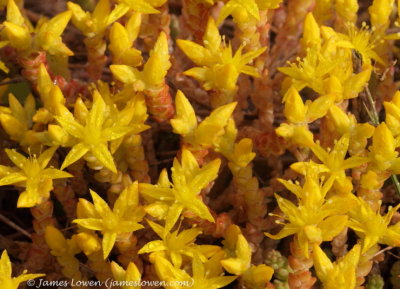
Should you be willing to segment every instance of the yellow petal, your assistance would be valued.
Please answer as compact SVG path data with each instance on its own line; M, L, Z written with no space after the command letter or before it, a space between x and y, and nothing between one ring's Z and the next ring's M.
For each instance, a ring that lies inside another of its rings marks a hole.
M155 240L157 241L151 241L144 245L138 252L138 254L151 253L149 252L163 251L168 249L164 243L164 242L160 240Z
M62 163L61 170L62 170L66 167L77 161L85 155L89 150L88 146L87 145L82 143L78 143L77 145L74 145L64 160L63 165Z
M322 237L323 241L332 241L333 238L340 234L347 225L348 216L344 215L342 216L331 216L327 218L318 225L322 232Z
M313 256L315 269L318 277L322 282L329 278L330 271L334 268L332 263L323 251L319 246L315 244L313 248Z
M305 121L306 113L306 107L305 107L301 97L296 89L292 86L287 92L285 96L285 104L284 113L286 117L290 122L295 123L301 123Z
M169 58L168 45L168 41L165 33L161 32L153 49L150 53L150 56L144 67L143 72L144 80L146 83L148 89L152 89L154 86L156 87L162 84L167 73L171 65Z
M7 13L6 17L7 21L9 21L17 25L22 26L24 25L25 20L20 11L20 10L14 1L15 0L8 0L7 7Z
M18 168L22 169L24 168L26 163L28 160L21 154L15 151L17 150L14 149L5 149L6 154L7 154L10 159Z
M45 239L47 244L50 248L53 256L61 256L66 253L67 248L67 244L66 240L64 236L59 230L52 226L47 226L45 232Z
M176 112L176 117L170 120L174 133L181 134L183 136L193 132L193 131L197 126L197 121L195 113L193 108L188 100L182 92L178 89L175 100Z
M8 254L6 250L3 250L0 260L0 275L5 277L6 279L7 277L11 278L12 270L12 268L10 260Z
M307 111L306 116L308 122L312 122L316 120L325 116L330 108L332 107L334 98L330 95L324 95L326 96L321 96L319 97L315 100L307 107Z
M380 28L388 24L389 18L392 11L393 6L394 2L393 0L374 0L371 6L370 5L368 9L371 19L371 21L372 27L379 28Z
M11 46L19 50L24 50L29 48L30 46L31 41L31 37L28 30L11 22L6 21L2 23L5 27L5 30L9 41Z
M131 84L140 79L138 71L135 69L126 65L110 65L110 69L116 79L124 83Z
M115 173L117 173L117 169L115 165L113 157L108 148L106 144L100 143L102 144L98 144L90 149L91 152L96 158L100 163L110 170Z
M303 46L306 47L317 46L318 48L321 44L321 39L319 26L316 21L312 13L310 12L309 12L306 17L304 22L303 35Z
M93 253L98 251L101 249L101 245L99 240L97 236L93 233L83 232L76 235L75 235L78 241L77 243L81 249L87 256L93 254Z
M221 37L219 33L218 28L213 18L209 17L205 33L203 37L203 41L204 45L206 48L214 53L220 49L221 43Z
M57 169L47 168L49 169L44 169L41 173L41 178L56 179L65 178L69 178L74 176L66 172Z
M103 234L103 238L102 242L103 250L103 258L106 259L111 251L115 243L117 235L116 233L106 232L104 233Z
M73 220L73 223L75 223L85 228L93 230L96 230L100 231L104 229L103 221L99 219L89 218L85 219L77 219Z
M200 45L191 41L187 40L177 39L177 44L181 50L185 53L187 57L191 59L196 65L201 66L207 64L209 59L210 55L207 49Z

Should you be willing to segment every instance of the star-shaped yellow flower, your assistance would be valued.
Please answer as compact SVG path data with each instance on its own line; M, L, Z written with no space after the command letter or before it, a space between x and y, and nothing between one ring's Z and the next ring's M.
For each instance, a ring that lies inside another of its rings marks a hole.
M400 172L400 159L398 156L399 154L396 149L397 145L392 133L387 126L385 122L383 122L375 129L372 140L372 144L369 148L369 156L371 160L371 164L373 168L382 171L386 170L396 174Z
M367 202L361 198L358 198L357 206L350 210L350 214L349 227L356 231L356 232L362 239L362 253L364 253L373 246L378 243L384 244L395 247L400 246L400 226L398 225L389 226L391 219L400 206L400 204L395 207L390 208L387 214L383 216L380 213L380 207L377 211L373 210Z
M166 231L165 228L149 220L147 221L153 230L162 240L150 241L139 250L138 254L147 253L165 251L166 255L170 257L170 261L171 260L175 267L180 268L182 263L182 255L185 255L191 257L195 254L196 250L196 246L194 242L196 238L201 232L201 228L193 228L185 230L179 232L179 229L175 231L171 232Z
M322 168L326 171L329 176L333 177L340 186L344 186L347 181L345 170L356 167L368 162L369 158L356 156L350 157L346 159L346 155L348 150L349 144L349 135L345 133L340 139L336 141L334 146L332 150L327 150L323 148L317 143L310 147L313 152L318 159L322 162ZM304 166L307 163L299 162L292 165L291 168L300 173L305 175Z
M154 47L150 53L150 57L144 65L142 72L133 67L126 65L111 65L110 69L116 79L128 85L132 85L135 91L139 91L157 89L164 83L165 77L171 65L168 49L168 41L165 33L161 32Z
M313 256L315 269L318 277L322 282L323 286L323 289L352 289L356 288L356 271L358 263L359 263L361 247L358 243L346 255L335 262L332 262L324 252L318 245L314 245Z
M216 289L224 287L235 280L238 277L234 276L220 276L219 272L212 269L216 268L212 266L206 266L209 264L203 264L200 257L197 255L194 256L192 263L192 277L185 271L181 269L175 267L166 259L161 256L157 255L155 258L155 269L160 279L167 282L174 281L170 284L178 284L171 288L182 288L189 287L195 289Z
M27 158L13 150L6 149L6 152L11 161L17 166L17 168L0 179L0 186L15 184L26 188L25 192L22 192L18 200L17 207L32 207L41 203L49 198L50 191L53 189L53 179L66 178L72 177L72 175L66 172L52 168L46 168L57 148L58 147L52 147L43 152L39 157L34 156Z
M124 26L115 21L110 30L110 43L109 48L113 55L113 64L123 64L134 67L140 65L142 61L141 51L132 46L137 37L139 33L141 22L141 13L134 13L129 19Z
M105 260L112 249L119 233L133 232L143 228L143 225L139 224L145 213L142 207L138 207L138 184L135 182L124 190L119 196L113 207L112 211L107 203L94 191L90 190L91 195L94 203L85 202L88 214L87 218L79 219L75 219L73 222L85 228L102 232L103 236L102 246L103 248L103 256Z
M266 49L264 48L242 54L243 45L233 54L231 45L226 45L222 40L214 20L210 17L203 40L204 46L195 43L187 40L177 40L177 44L183 51L198 67L187 70L184 74L193 77L202 83L204 89L209 90L213 89L220 90L235 90L238 77L242 73L256 77L260 76L256 68L247 64L263 53ZM222 74L226 77L221 77Z
M199 196L201 190L214 180L217 176L221 161L217 159L200 168L193 154L188 149L182 149L181 163L175 158L173 163L172 172L172 179L173 183L171 184L165 169L160 175L159 183L157 185L145 184L140 184L140 191L146 199L152 202L157 201L167 204L167 208L165 229L167 232L171 230L181 214L185 209L193 213L197 216L208 221L214 222L214 219L206 205L202 201Z
M141 279L141 275L135 263L131 262L129 264L126 270L125 270L119 265L115 262L113 261L111 264L111 271L116 281L120 282L122 289L139 289L141 288L140 283ZM122 285L124 284L128 284L126 286ZM130 286L130 284L131 283L134 285Z
M44 133L32 130L33 120L33 116L36 112L35 101L34 97L30 93L26 98L23 106L11 92L8 98L9 107L0 107L0 121L3 128L12 140L19 142L21 146L26 146L35 145L41 144L41 142L44 138Z
M325 95L319 97L313 101L308 100L304 103L299 93L295 87L291 86L287 91L283 99L285 103L284 114L288 122L280 125L276 130L277 134L299 145L309 147L313 145L313 136L308 128L308 124L326 115L330 106L332 106L334 99L332 95Z
M7 21L4 22L5 29L9 44L19 50L27 50L33 47L36 49L42 49L53 55L61 55L70 56L74 54L62 41L61 35L66 27L71 17L72 13L68 11L59 14L49 20L44 20L40 21L33 34L30 28L30 24L26 22L14 0L9 0L7 7Z
M77 121L71 113L60 116L55 116L56 119L65 131L76 139L76 142L66 157L61 167L64 168L75 162L89 152L103 165L113 172L117 171L113 158L108 148L108 142L122 137L134 129L126 125L119 125L118 123L112 126L106 122L109 109L101 96L96 89L93 94L93 105L90 111L87 111L86 118L79 118L80 122Z
M225 269L229 273L241 276L244 283L249 288L264 288L273 275L273 269L265 264L257 265L251 265L252 248L241 232L239 227L235 225L230 225L226 231L225 236L225 240L223 241L226 257L220 262Z
M12 275L12 265L6 250L4 250L1 256L0 261L0 287L4 289L17 289L19 286L19 284L28 280L38 278L46 275L44 274L26 274L26 270L24 271L22 275L13 278Z
M328 199L324 198L332 185L332 180L320 185L317 175L311 174L306 176L306 181L303 187L289 182L283 181L284 185L297 196L299 203L297 206L288 200L283 198L276 194L278 205L284 215L283 218L288 221L279 233L275 235L264 233L269 237L275 239L281 239L290 235L296 234L295 242L296 241L304 256L309 257L309 244L319 244L323 241L330 241L344 229L347 223L348 218L345 214L350 208L354 202L350 196L342 197L335 196Z
M96 35L103 35L109 25L113 23L120 18L129 11L129 7L125 5L117 5L111 12L110 5L110 0L100 0L92 13L84 11L81 6L77 4L72 2L68 2L67 6L71 13L72 11L72 23L83 33L88 37L92 37Z
M236 106L236 102L224 105L214 109L208 117L206 117L199 125L198 123L195 112L189 101L181 91L178 91L175 98L176 108L176 117L170 120L174 133L182 135L185 143L190 145L196 149L207 149L214 145L217 141L224 133L224 129L228 122Z

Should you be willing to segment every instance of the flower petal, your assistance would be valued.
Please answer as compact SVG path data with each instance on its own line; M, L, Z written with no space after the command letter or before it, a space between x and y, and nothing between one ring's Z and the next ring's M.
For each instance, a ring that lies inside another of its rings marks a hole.
M106 144L101 143L91 148L91 152L96 158L100 163L110 170L115 173L117 173L117 169L115 165L113 157L108 148Z
M76 219L72 222L75 223L76 223L81 226L88 229L100 231L104 229L103 221L99 219L92 218L89 218L85 219Z
M64 161L61 167L61 170L82 158L89 150L88 146L86 144L82 143L79 143L72 147L72 148L64 160Z
M113 232L106 232L104 233L103 234L102 246L103 248L103 258L106 259L111 251L115 243L117 235L117 233Z
M141 254L154 252L159 251L163 251L168 249L162 240L155 240L155 241L151 241L144 245L138 252L138 254Z
M28 178L26 176L21 173L12 173L8 174L0 179L0 186L3 186L17 183L23 181L24 181Z

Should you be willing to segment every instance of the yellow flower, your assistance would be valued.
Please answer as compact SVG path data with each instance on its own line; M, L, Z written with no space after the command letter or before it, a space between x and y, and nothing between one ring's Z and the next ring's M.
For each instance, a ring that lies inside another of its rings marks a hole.
M58 257L68 255L73 255L77 254L81 251L78 246L76 241L75 238L67 239L64 236L61 231L60 231L56 228L52 226L47 226L46 228L45 235L45 239L47 244L51 250L51 254Z
M223 241L226 257L220 262L225 269L229 273L242 276L244 283L250 288L265 288L266 284L271 278L273 274L273 269L270 267L263 264L256 266L251 264L252 248L241 232L239 227L235 225L230 225L226 231L225 236L225 240Z
M18 7L13 0L9 0L7 7L7 21L3 22L9 43L13 47L19 50L27 50L32 47L35 49L42 49L53 55L61 55L70 56L74 54L62 41L61 35L66 27L71 17L71 12L67 11L59 14L49 20L45 20L39 21L39 23L35 30L35 35L31 35L30 25L23 17Z
M241 275L249 269L251 265L251 258L252 252L251 248L246 239L241 232L239 227L235 225L232 225L227 228L225 240L223 242L228 259L227 258L221 261L222 266L224 267L227 272L237 275Z
M235 22L241 24L250 22L254 19L255 20L260 20L259 10L274 9L278 8L282 0L246 0L242 1L238 0L230 0L222 7L217 21L217 25L220 25L223 21L226 18L230 15L232 15Z
M27 25L25 20L22 15L20 10L13 0L8 0L7 9L6 21L3 22L5 29L6 34L9 41L10 46L14 47L21 50L28 49L31 44L31 39L29 26Z
M51 168L46 168L53 155L57 149L57 147L52 147L43 152L39 157L34 156L32 157L26 158L14 150L6 149L6 153L10 159L17 167L14 171L6 175L0 179L0 186L15 184L26 188L25 192L22 192L18 200L17 207L32 207L41 203L49 198L50 192L53 188L53 179L65 178L72 177L72 175L57 169Z
M253 143L251 139L247 138L242 138L240 141L236 142L237 133L237 129L235 125L235 121L231 118L225 128L225 132L223 136L218 139L214 144L214 150L222 154L230 161L229 166L231 170L235 170L235 168L244 168L254 159L256 155L253 151Z
M396 91L396 92L391 101L389 102L384 102L385 111L386 113L385 123L392 133L393 137L398 137L400 134L400 91Z
M348 29L347 34L342 34L338 33L339 38L341 39L337 42L337 46L351 49L355 49L362 57L363 63L367 64L371 64L371 60L374 60L381 64L385 64L384 60L383 60L375 50L380 40L383 40L382 35L376 34L372 31L370 31L368 26L364 22L360 30L354 24L350 24L347 29Z
M81 250L77 243L76 234L70 239L66 239L63 235L61 231L52 226L47 226L45 232L45 240L51 251L51 254L56 257L60 265L63 267L62 270L63 275L69 278L82 278L79 268L80 266L79 260L73 256L81 252Z
M375 130L373 135L372 144L369 148L369 156L371 160L371 165L379 171L383 171L388 170L396 174L400 172L400 158L398 158L398 153L396 150L396 143L394 138L391 132L383 121Z
M204 89L209 90L213 89L222 90L234 90L236 87L236 83L240 73L243 73L255 77L259 76L257 69L247 64L264 52L266 48L261 48L255 51L248 52L242 55L243 45L233 54L231 44L227 45L223 43L214 20L211 17L208 22L203 41L204 47L193 42L186 40L177 40L177 44L183 51L197 66L202 66L190 69L184 72L185 75L191 76L202 83ZM226 77L221 77L222 74Z
M93 205L89 203L86 204L91 214L89 217L81 219L76 219L72 222L91 230L101 231L103 235L102 248L103 246L103 256L105 260L112 249L119 233L133 232L143 228L143 226L137 222L140 222L144 216L145 212L141 207L138 207L138 184L135 182L124 190L119 196L111 210L107 203L95 192L91 190L90 191L93 201Z
M356 288L356 272L357 266L359 262L361 246L358 244L356 244L351 251L334 263L328 258L324 252L318 245L314 245L313 256L315 269L318 277L322 282L324 289L352 289Z
M249 17L258 20L260 19L258 3L254 0L246 0L242 1L238 0L230 0L222 7L217 21L217 25L220 25L223 21L226 18L230 15L232 15L236 23L244 23L249 21Z
M332 123L336 131L341 135L348 134L350 139L349 140L349 150L350 154L355 154L361 151L365 148L367 144L367 140L373 135L374 131L374 127L368 123L358 123L354 115L350 113L345 113L342 109L335 105L330 107L328 114L328 122Z
M159 185L143 184L140 185L140 192L149 200L157 200L163 203L167 203L169 206L166 217L165 230L170 231L178 219L184 209L189 211L201 218L209 221L214 222L214 219L209 211L208 207L203 203L199 196L201 190L214 180L217 176L221 161L217 159L200 168L195 158L189 150L183 148L182 152L181 163L175 158L173 163L172 172L172 184L168 181L168 176L165 170L160 174Z
M283 218L289 222L284 224L284 228L275 236L268 233L264 235L274 239L280 239L296 233L295 241L301 250L303 255L308 257L309 253L309 244L319 244L324 241L330 241L342 231L346 227L348 218L345 214L353 204L351 196L341 197L335 196L325 200L325 196L333 182L328 182L324 185L320 185L315 174L306 175L306 182L303 188L288 182L283 182L284 185L297 196L299 203L297 206L288 200L276 195L279 207L284 214Z
M171 260L175 267L180 268L182 263L182 255L185 255L191 257L195 254L197 250L196 246L194 242L196 238L201 232L201 228L193 228L185 230L179 233L179 229L175 231L171 232L165 230L165 228L147 219L149 225L153 230L162 240L151 241L146 244L139 250L138 254L157 252L165 251L166 255L169 256Z
M102 246L101 245L101 241L97 235L93 232L91 231L87 231L89 232L82 232L75 235L76 237L77 243L79 247L84 253L87 257L88 256L97 252L101 250ZM78 212L78 218L81 217ZM80 203L78 203L79 207Z
M39 108L33 117L33 122L48 123L53 120L55 115L59 115L60 116L69 114L68 109L64 106L66 101L62 92L58 85L54 84L44 64L40 64L38 77L38 81L37 89L40 95L40 99L44 107Z
M111 12L109 0L100 0L97 4L93 12L91 13L84 11L79 5L72 2L68 2L67 5L68 9L72 12L72 23L83 33L88 37L92 37L96 35L102 35L105 31L108 26L113 23L120 18L130 10L126 5L117 5Z
M325 94L324 85L324 80L328 78L329 75L334 68L340 64L337 58L327 57L314 46L308 49L307 48L306 56L302 59L297 57L297 63L289 63L289 67L280 67L279 70L280 71L291 78L291 84L299 91L306 87L309 87L319 94Z
M335 102L341 102L346 99L355 98L362 91L369 80L372 72L372 67L367 61L363 64L362 69L359 73L355 74L353 70L352 52L350 44L343 40L341 34L335 32L332 28L324 26L319 27L312 16L307 16L305 24L305 31L303 35L303 44L306 49L306 55L302 58L297 58L297 63L289 63L289 67L281 67L278 69L289 77L284 83L284 89L293 85L300 92L304 87L309 87L319 94L324 95L330 94L335 96ZM322 37L323 42L318 41Z
M309 100L304 103L299 93L295 87L291 86L287 91L283 99L285 103L284 114L289 123L280 124L280 127L276 129L277 134L285 138L290 140L299 145L309 147L313 145L313 135L308 129L307 124L325 116L333 103L334 99L331 95L320 96L316 100L312 101Z
M85 118L77 114L78 122L71 113L67 113L61 116L54 116L63 129L77 140L63 162L62 168L64 168L75 162L89 152L103 165L115 173L117 172L113 158L108 148L108 142L122 137L133 130L134 128L117 123L112 126L106 122L109 109L102 97L96 89L93 94L93 104L90 112L85 113ZM79 106L80 101L78 99L78 108L88 111L83 104Z
M36 144L40 144L40 141L44 139L44 133L31 130L33 124L32 119L36 111L35 105L35 101L34 97L30 93L27 97L23 106L16 98L13 94L10 93L8 98L9 102L9 107L0 107L1 110L0 115L0 121L3 128L12 140L19 142L21 146L27 146Z
M171 65L168 49L168 43L166 33L161 32L154 47L150 53L150 57L145 64L142 71L127 65L111 65L110 69L116 79L133 87L135 91L140 91L160 88L160 86L164 84L164 79Z
M290 123L299 124L303 124L310 123L326 115L326 114L333 103L333 99L332 96L328 95L318 97L316 100L312 101L309 100L304 103L301 97L296 88L292 86L288 90L284 97L283 101L285 102L284 114Z
M195 289L218 289L226 286L237 278L236 276L221 276L214 266L206 266L210 264L203 264L199 256L195 255L192 262L192 276L183 270L175 267L167 260L160 255L156 255L155 260L155 269L158 276L161 280L168 282L172 281L172 285L177 284L170 287L175 288L182 288L189 287Z
M383 217L380 213L380 208L376 211L373 210L368 203L361 198L358 198L358 202L349 213L350 217L349 222L349 227L355 231L362 239L362 253L364 253L373 246L378 243L384 244L395 247L400 246L400 233L399 226L389 226L391 219L400 206L400 204L395 207L389 209L388 213Z
M322 162L321 168L331 177L333 177L340 186L344 186L347 181L346 176L345 170L352 168L357 167L369 161L369 158L356 156L353 156L346 159L346 155L348 150L349 144L349 135L345 133L340 139L335 142L333 149L326 150L320 146L319 142L310 147L313 152L318 159ZM299 162L291 166L294 170L304 175L306 173L303 169L305 163Z
M115 21L113 25L110 30L110 43L109 48L113 55L113 64L123 64L134 67L140 65L142 60L141 51L131 46L136 39L138 35L140 27L141 21L141 15L138 13L134 13L129 19L124 27L119 23Z
M306 17L304 21L304 26L303 30L304 30L303 34L302 43L303 48L312 47L316 47L318 50L321 46L321 39L320 30L319 26L311 12L309 12Z
M224 128L227 124L236 106L236 102L224 105L213 110L210 115L203 120L200 124L198 124L194 110L191 104L182 92L178 91L175 98L176 110L176 117L170 120L173 132L182 135L185 142L196 148L198 147L203 148L208 148L214 145L224 132Z
M115 280L119 282L119 284L128 284L120 287L122 287L122 289L130 289L135 288L139 289L141 288L140 283L141 279L141 275L138 269L135 264L136 263L130 262L129 264L126 270L125 270L119 265L115 262L111 262L111 270ZM128 285L131 281L132 282L132 286ZM137 285L134 284L136 283Z
M72 57L73 53L62 41L61 35L66 27L72 15L72 11L66 11L57 15L48 21L43 21L39 27L37 27L37 31L35 37L35 43L39 46L44 50L51 54L60 54Z
M12 265L6 250L4 250L1 256L0 261L0 284L1 288L8 289L17 289L19 286L19 284L28 280L38 278L46 275L44 274L26 274L26 270L24 271L22 275L13 278L11 275L12 275Z

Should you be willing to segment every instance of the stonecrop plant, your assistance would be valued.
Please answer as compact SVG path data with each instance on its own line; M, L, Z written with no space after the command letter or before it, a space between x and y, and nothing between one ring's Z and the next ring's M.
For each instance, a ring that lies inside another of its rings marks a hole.
M0 289L15 289L33 285L37 288L51 284L58 288L154 288L337 289L400 289L400 169L400 1L388 0L79 0L71 1L3 0L0 4L0 221Z

